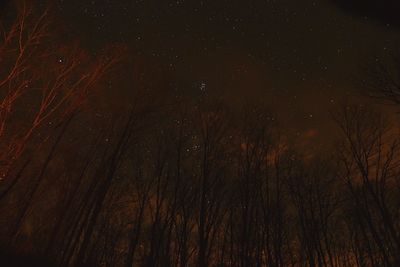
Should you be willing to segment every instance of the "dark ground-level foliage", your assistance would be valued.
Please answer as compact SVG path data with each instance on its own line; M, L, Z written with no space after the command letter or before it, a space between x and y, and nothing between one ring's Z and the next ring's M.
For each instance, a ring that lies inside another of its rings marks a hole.
M105 80L105 74L121 59L115 48L96 59L89 58L76 44L60 48L56 41L41 40L50 36L46 16L35 16L27 6L21 6L16 20L5 29L0 49L1 64L0 79L1 100L0 119L1 174L0 193L0 240L3 251L0 262L13 266L158 266L163 267L174 266L233 266L316 266L320 267L353 266L400 266L400 243L399 226L400 191L399 140L394 128L387 124L380 114L359 106L345 106L332 116L343 134L337 146L327 153L300 150L296 144L291 144L272 113L261 106L249 105L237 113L203 94L195 101L173 95L156 102L153 94L135 82L135 100L128 112L104 116L84 107L85 100L90 99L89 91ZM374 88L382 86L383 97L398 96L388 73L379 68L374 74Z

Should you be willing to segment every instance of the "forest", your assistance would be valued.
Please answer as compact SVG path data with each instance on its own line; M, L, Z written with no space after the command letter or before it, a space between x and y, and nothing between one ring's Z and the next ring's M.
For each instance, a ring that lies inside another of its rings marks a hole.
M42 11L26 3L17 6L0 28L0 242L2 266L23 266L224 267L335 267L400 266L400 142L397 121L392 120L383 112L366 105L347 103L332 111L331 119L338 132L337 138L325 152L306 149L283 128L272 109L262 104L245 104L239 109L233 109L223 101L204 92L194 98L151 86L127 59L128 47L118 44L102 48L91 54L78 42L59 35L51 19L51 10ZM374 101L398 106L400 102L399 58L393 57L393 61L368 66L362 85L369 91L364 97ZM108 109L95 104L99 97L110 89L106 84L122 69L133 68L132 99L128 108Z

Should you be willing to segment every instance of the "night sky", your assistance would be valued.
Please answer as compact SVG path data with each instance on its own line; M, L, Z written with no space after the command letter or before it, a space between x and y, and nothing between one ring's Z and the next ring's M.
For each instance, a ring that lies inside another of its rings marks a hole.
M298 134L321 140L331 134L330 112L339 103L351 98L361 102L364 96L358 85L363 78L362 67L370 61L391 53L399 38L399 21L394 10L400 6L394 1L371 1L253 0L245 1L227 0L197 1L179 0L174 1L126 0L65 0L58 2L59 17L68 34L78 38L88 49L117 42L126 44L133 58L138 58L164 73L169 83L168 88L183 91L195 97L202 91L221 96L230 105L235 107L247 102L259 102L268 104L278 115L280 122ZM116 94L130 94L113 89Z

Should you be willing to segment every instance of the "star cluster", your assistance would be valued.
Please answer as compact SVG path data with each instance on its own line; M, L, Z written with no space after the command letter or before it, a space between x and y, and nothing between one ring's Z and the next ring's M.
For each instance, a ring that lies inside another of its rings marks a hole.
M58 5L61 18L69 23L71 30L81 37L89 46L113 42L125 42L135 53L163 66L172 78L174 85L191 90L217 90L230 102L234 105L244 99L255 99L267 102L280 113L283 120L298 130L305 130L318 127L323 131L331 108L343 99L357 94L353 80L359 75L359 68L366 55L386 53L388 47L393 46L393 40L398 39L396 30L389 25L379 25L367 17L352 16L339 8L330 0L316 1L311 0L299 1L290 0L218 1L204 1L185 0L165 1L123 0L119 1L103 0L79 1L75 0L67 1L59 0Z

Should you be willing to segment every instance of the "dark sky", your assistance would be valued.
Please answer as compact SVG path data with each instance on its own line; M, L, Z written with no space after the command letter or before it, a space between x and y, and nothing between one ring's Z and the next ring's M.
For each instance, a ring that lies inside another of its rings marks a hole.
M143 0L59 0L58 6L61 20L72 36L77 36L86 46L91 47L118 42L126 43L132 53L160 66L168 74L171 85L196 96L202 89L223 96L227 102L235 106L245 101L265 102L277 112L282 123L300 134L321 140L330 132L329 113L339 102L350 97L360 98L356 80L362 77L360 69L369 59L389 53L398 39L399 21L392 10L399 5L392 1L291 0L191 0L159 1Z

